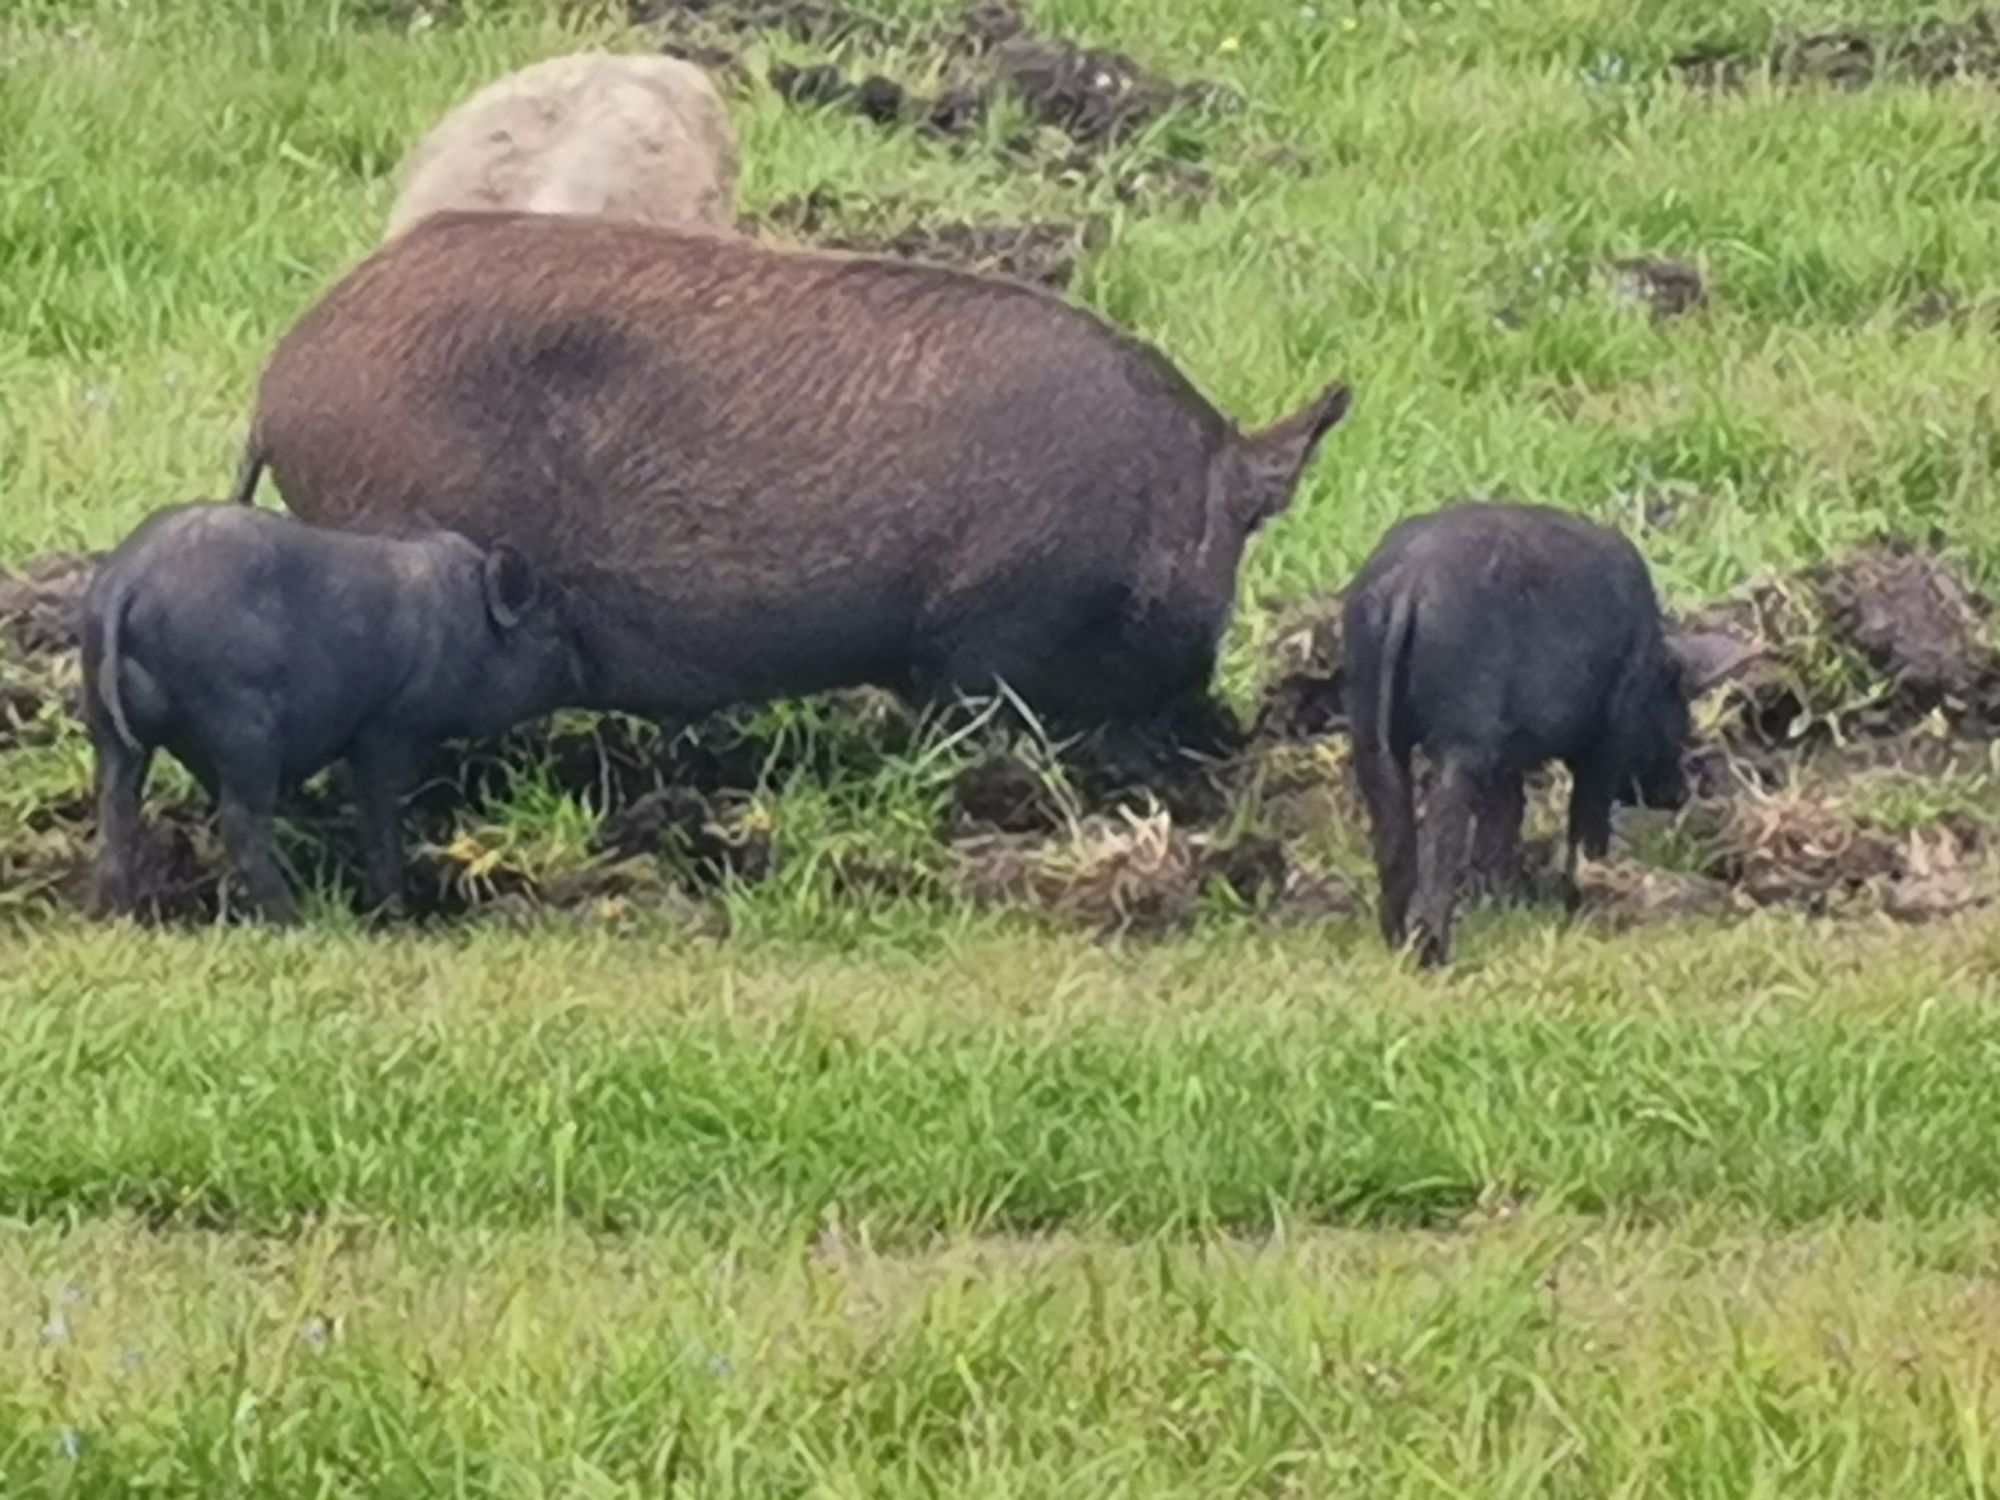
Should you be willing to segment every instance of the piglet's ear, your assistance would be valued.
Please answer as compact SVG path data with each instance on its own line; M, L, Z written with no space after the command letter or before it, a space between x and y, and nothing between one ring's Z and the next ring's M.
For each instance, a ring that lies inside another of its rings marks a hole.
M483 565L483 586L487 611L495 626L504 631L515 629L540 598L540 585L537 576L524 557L514 548L503 543L488 550Z

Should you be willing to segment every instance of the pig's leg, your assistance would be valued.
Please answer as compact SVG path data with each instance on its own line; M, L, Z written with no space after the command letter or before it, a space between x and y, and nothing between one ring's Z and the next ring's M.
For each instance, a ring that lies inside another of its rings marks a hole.
M245 887L251 905L265 920L277 925L293 925L297 920L297 909L276 854L274 821L280 775L268 757L235 756L217 766L220 833L229 858Z
M1427 968L1444 963L1448 955L1452 914L1468 855L1481 776L1459 756L1447 751L1437 765L1419 836L1418 881L1415 909L1419 959Z
M1500 769L1481 778L1478 791L1472 859L1477 890L1494 897L1512 899L1528 893L1520 836L1525 810L1524 779L1518 771Z
M143 841L142 810L143 791L153 755L151 748L135 749L111 731L96 736L95 792L99 845L95 884L95 905L105 915L128 915L138 906L137 869Z
M1614 799L1614 778L1603 760L1588 760L1572 766L1572 788L1568 825L1568 844L1565 864L1564 897L1566 906L1574 912L1582 903L1578 879L1579 853L1599 860L1608 852Z
M385 915L400 915L404 907L404 856L401 812L402 802L415 778L415 758L410 746L400 738L386 737L362 738L348 757L357 804L362 860L363 893L367 904Z
M1385 940L1393 947L1400 947L1405 938L1408 909L1416 882L1417 860L1415 810L1407 761L1398 765L1394 750L1377 744L1374 735L1357 733L1354 757L1356 772L1369 817L1373 852L1381 888L1379 918Z

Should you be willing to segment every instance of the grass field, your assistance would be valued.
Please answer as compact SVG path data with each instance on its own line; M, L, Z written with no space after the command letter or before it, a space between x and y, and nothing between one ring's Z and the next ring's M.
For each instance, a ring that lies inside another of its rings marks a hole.
M939 899L838 901L813 855L928 838L921 767L773 785L759 806L781 828L779 877L724 891L725 940L658 912L608 926L562 915L373 935L323 902L306 932L103 928L0 893L0 1484L6 1496L1989 1496L1999 1492L2000 928L1977 911L1924 929L1778 913L1612 934L1537 911L1475 914L1451 975L1399 967L1361 916L1278 929L1214 911L1170 942L1103 944ZM732 92L751 214L823 187L934 220L1108 220L1071 293L1157 341L1232 414L1262 421L1342 373L1360 397L1287 515L1254 544L1225 678L1239 701L1255 691L1282 607L1338 585L1392 518L1465 492L1504 493L1581 508L1638 536L1672 598L1697 600L1884 530L1942 543L1978 582L2000 586L1997 94L1991 77L1933 78L1938 36L1960 37L1973 72L2000 63L1962 5L1583 0L1402 3L1042 0L1039 25L1241 93L1240 111L1174 115L1080 185L1017 168L989 148L1020 126L1006 110L964 151L747 85ZM15 0L0 8L0 564L114 540L153 505L222 491L270 342L379 233L404 145L454 99L505 68L584 44L649 45L624 19L539 0ZM1691 49L1761 60L1799 35L1861 26L1881 75L1859 89L1785 76L1701 88L1671 66ZM89 763L74 735L0 758L0 821L81 788ZM1607 268L1637 254L1697 265L1706 304L1665 322L1616 294ZM913 0L883 11L904 37L837 56L924 85L936 69L913 24L952 7ZM1167 155L1213 174L1210 197L1113 193L1117 165ZM512 815L524 838L562 847L588 815L531 787ZM2000 823L1991 773L1898 794ZM774 34L748 60L812 55ZM799 711L798 734L853 734Z

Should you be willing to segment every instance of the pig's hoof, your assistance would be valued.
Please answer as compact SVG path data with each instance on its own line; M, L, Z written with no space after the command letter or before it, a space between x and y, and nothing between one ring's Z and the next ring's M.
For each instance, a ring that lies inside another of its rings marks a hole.
M91 893L87 909L90 916L99 921L117 921L131 918L134 914L134 905L122 890L113 890L100 887Z
M1428 971L1443 967L1448 961L1448 941L1419 925L1412 945L1412 949L1418 968Z
M294 929L302 923L296 904L289 898L281 900L269 899L253 904L252 911L256 920L266 926L280 930Z
M372 903L365 911L364 920L369 927L384 928L399 924L407 920L409 913L405 898L399 894Z

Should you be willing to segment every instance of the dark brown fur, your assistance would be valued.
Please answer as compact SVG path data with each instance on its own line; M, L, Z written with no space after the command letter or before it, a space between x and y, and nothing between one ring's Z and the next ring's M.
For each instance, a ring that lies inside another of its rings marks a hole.
M922 694L990 688L996 675L1047 712L1106 719L1144 713L1206 684L1249 533L1287 504L1306 460L1349 403L1338 385L1265 433L1244 437L1159 354L1088 313L1022 284L889 260L777 250L726 236L567 216L449 214L428 221L358 266L284 337L266 371L238 499L248 499L266 462L289 507L311 522L386 532L443 528L519 546L574 599L598 705L673 714L868 681Z

